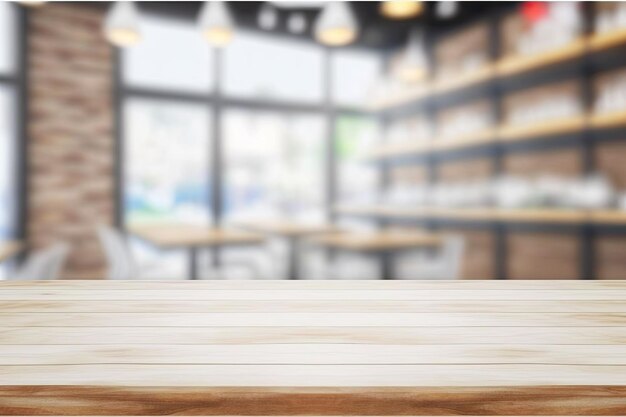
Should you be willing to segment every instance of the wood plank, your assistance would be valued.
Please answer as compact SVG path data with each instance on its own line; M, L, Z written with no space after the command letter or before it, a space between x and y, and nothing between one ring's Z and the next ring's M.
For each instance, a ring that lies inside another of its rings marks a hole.
M521 56L511 56L505 57L496 62L496 72L498 77L505 77L514 75L563 62L575 59L582 56L586 50L587 40L582 37L562 47L531 55Z
M169 365L98 364L94 365L66 365L0 366L0 385L84 385L107 386L189 386L222 387L252 386L267 387L279 386L300 387L403 387L460 386L467 387L569 385L599 386L608 385L626 385L626 366L614 365L607 366L597 365L458 365L272 365Z
M25 415L186 415L259 415L270 416L291 415L366 416L385 415L411 416L444 415L544 415L621 415L626 407L626 388L611 386L560 386L471 388L465 387L439 388L434 387L416 388L383 388L379 387L363 388L213 388L191 387L182 388L134 387L130 388L63 386L0 386L0 407L6 414Z
M596 129L611 128L618 127L626 125L626 112L622 110L620 111L616 111L604 113L597 114L591 114L588 118L588 122L590 127Z
M180 313L169 312L149 313L54 313L0 313L0 323L12 327L202 327L224 326L241 327L265 327L269 326L290 327L316 326L325 327L371 327L375 326L388 327L454 327L465 326L494 327L500 326L513 327L593 327L597 326L612 327L626 326L626 313L470 313L343 313L339 315L332 313Z
M495 74L495 69L494 65L488 62L478 69L468 72L459 73L457 77L434 79L434 91L438 94L444 94L456 90L464 88L484 82L485 82L493 78Z
M163 249L173 248L202 247L221 246L236 245L251 245L263 243L263 237L254 233L238 230L210 227L203 227L181 224L161 224L155 225L132 226L129 228L130 233L143 240Z
M195 327L101 327L95 328L73 327L8 327L0 327L0 345L21 344L100 345L113 343L130 345L137 344L161 344L174 341L178 344L365 344L383 345L388 344L438 345L447 344L519 344L542 345L565 344L606 345L626 343L626 327L571 327L567 328L557 327L318 327Z
M626 211L622 210L599 210L591 212L591 221L597 224L626 224Z
M315 244L338 249L343 249L357 251L384 251L420 247L438 247L442 242L442 235L432 233L412 232L380 231L382 232L349 232L337 233L320 236L310 237L307 241Z
M529 345L521 344L499 345L397 345L307 344L185 345L172 344L152 345L137 345L109 344L105 345L0 345L0 365L67 365L90 364L298 364L420 364L563 364L595 365L626 365L626 350L623 345Z
M626 29L619 29L621 30L610 31L610 32L594 34L588 37L588 41L589 49L592 51L601 51L625 44L626 42Z
M497 141L497 131L493 128L487 128L474 132L470 132L466 134L458 135L451 137L438 137L433 140L433 149L439 152L462 149L475 146L496 143Z
M237 224L237 226L243 228L259 233L289 237L295 237L313 235L327 233L335 233L341 230L340 229L330 224L309 224L292 221L278 220L259 220L255 221L244 222Z
M623 300L626 296L626 289L579 289L562 291L553 289L479 290L432 289L422 290L331 290L285 290L281 291L269 290L213 290L209 291L187 290L153 290L155 289L125 291L121 290L70 290L49 288L51 289L40 289L4 290L0 292L0 300L83 300L87 301L98 300L217 300L221 301L228 300L339 300L347 299L358 300L477 300L484 300L518 301L525 300Z
M530 124L501 126L498 130L498 135L501 140L506 141L512 141L527 140L535 138L544 140L546 136L560 135L567 133L582 131L586 125L586 118L583 114L577 117L570 117L565 119L551 120Z
M275 313L284 312L367 313L403 313L438 312L459 313L463 312L484 313L490 312L509 313L531 312L536 313L626 313L626 302L613 300L601 301L575 301L569 300L561 301L541 300L507 301L492 300L474 301L452 300L448 301L422 300L409 301L399 300L390 301L380 300L375 302L360 300L283 301L283 302L249 300L239 301L213 301L209 303L202 301L149 301L140 300L118 301L21 301L0 301L0 312L43 313L47 312L70 313L85 313L89 312L100 313L112 312L123 313L153 313L167 311L175 313L246 312L256 312Z
M548 208L544 209L515 209L497 210L496 215L498 219L507 221L526 222L570 223L581 223L588 220L588 214L586 211L577 209L553 209Z
M176 290L186 289L209 290L314 290L387 290L410 289L416 290L437 289L509 290L522 289L548 289L565 291L575 289L626 289L626 281L605 281L601 282L592 280L546 281L521 280L515 281L498 280L488 281L434 280L400 280L396 281L378 280L256 280L247 281L234 280L166 281L134 280L61 280L39 281L9 281L0 281L0 286L3 290L62 289L90 289L97 291L105 289L128 290Z

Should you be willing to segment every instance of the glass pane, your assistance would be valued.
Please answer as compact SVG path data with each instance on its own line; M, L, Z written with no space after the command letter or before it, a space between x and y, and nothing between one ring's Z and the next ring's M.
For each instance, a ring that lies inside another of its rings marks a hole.
M380 168L369 164L364 164L361 158L373 145L379 141L380 135L379 125L372 119L364 117L342 115L337 118L335 128L335 150L338 166L338 177L337 196L339 202L370 202L376 199L380 181Z
M320 221L324 219L325 185L324 154L325 121L322 116L306 114L281 114L269 112L257 112L241 110L229 110L225 112L223 121L225 178L224 191L224 213L226 220L285 216L305 221Z
M13 219L14 210L13 203L15 199L14 191L15 181L14 173L15 169L14 163L16 159L15 151L14 128L14 122L15 114L13 110L15 108L13 92L5 87L0 86L0 208L0 239L11 236L14 228Z
M4 2L0 2L0 73L6 74L14 71L16 67L15 62L17 37L16 34L16 14L15 5L10 2L2 1Z
M210 129L210 115L208 107L201 105L162 101L154 101L133 99L126 102L124 111L125 129L125 199L126 221L132 223L151 221L172 221L205 224L210 223L209 192L211 185L208 177L210 149L209 135Z
M0 85L0 240L6 239L13 236L16 227L15 220L15 202L16 192L15 188L16 184L15 171L16 152L15 145L15 114L13 110L15 107L15 98L13 92L8 88ZM5 273L6 263L0 265L0 279L5 278Z
M375 53L355 51L335 51L332 55L332 95L334 103L347 106L365 107L369 92L373 89L382 72L383 61L381 55Z
M209 46L202 38L193 24L152 17L142 19L141 29L142 39L136 46L124 49L123 56L123 78L126 84L134 86L181 90L201 93L210 91L213 86L213 55Z
M290 100L304 102L321 102L323 97L322 79L323 71L323 50L319 46L302 42L281 40L263 35L237 32L236 36L231 44L224 51L222 75L224 73L224 92L227 96L260 98L272 100Z

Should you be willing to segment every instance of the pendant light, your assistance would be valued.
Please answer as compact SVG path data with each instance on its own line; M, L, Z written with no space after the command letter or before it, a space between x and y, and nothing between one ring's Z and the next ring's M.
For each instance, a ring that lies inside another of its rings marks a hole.
M458 14L459 5L457 1L440 1L436 3L435 15L440 19L450 19L454 17Z
M356 39L358 31L358 26L357 21L349 5L349 2L337 1L332 1L325 4L316 22L314 31L316 39L321 43L330 46L343 46L351 43Z
M136 6L133 2L127 1L122 1L113 3L106 16L104 29L106 40L119 47L126 47L131 46L139 42L141 38L139 27L139 14Z
M278 16L277 12L275 8L268 4L264 4L260 9L258 19L258 23L261 28L265 30L274 30L278 22Z
M17 2L18 3L23 6L27 7L36 8L41 6L48 2L47 1L41 0L22 0Z
M287 27L290 32L296 34L301 34L305 32L307 28L307 22L305 16L301 13L293 13L288 19L287 23Z
M226 45L232 40L234 29L233 20L227 5L222 1L205 1L201 9L198 22L201 31L205 39L214 46L218 47L222 47Z
M415 17L421 14L423 10L423 3L420 1L383 1L381 5L381 13L386 17L393 19L407 19Z
M428 66L424 35L421 30L413 30L409 35L409 39L397 74L400 79L405 82L412 83L420 81L427 77Z

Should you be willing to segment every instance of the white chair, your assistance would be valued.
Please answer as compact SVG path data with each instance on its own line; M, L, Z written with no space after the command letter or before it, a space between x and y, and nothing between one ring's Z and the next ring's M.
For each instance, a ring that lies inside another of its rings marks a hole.
M460 279L465 245L463 237L458 236L450 236L445 238L443 245L436 253L431 253L422 251L415 253L409 253L396 255L394 265L396 279L429 279L433 280Z
M20 267L15 275L15 280L50 280L57 279L63 267L70 249L69 245L63 243L59 243L47 248L36 252L30 255Z
M107 278L114 280L123 280L138 279L139 269L134 259L127 241L124 235L115 229L107 226L99 226L97 232L101 243L105 253L108 264L108 273Z

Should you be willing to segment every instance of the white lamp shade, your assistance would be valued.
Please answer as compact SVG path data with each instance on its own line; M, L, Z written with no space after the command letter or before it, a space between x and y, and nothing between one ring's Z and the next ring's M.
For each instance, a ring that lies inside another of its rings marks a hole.
M43 5L48 1L42 0L22 0L17 2L23 6L35 8Z
M450 19L456 16L458 12L459 6L458 1L439 1L436 6L435 12L437 17L441 19Z
M410 34L398 75L400 79L406 82L416 82L425 78L428 70L428 64L426 54L425 40L422 31L418 30L413 30Z
M278 21L278 15L276 10L271 5L265 4L261 7L258 18L258 23L261 28L265 30L270 30L274 29L277 25Z
M293 13L288 19L287 23L287 27L289 31L295 34L301 34L305 32L307 28L307 23L306 19L302 13Z
M316 22L315 29L315 37L319 42L329 46L343 46L351 43L357 38L358 30L358 26L357 21L350 7L348 2L338 1L331 1L326 4Z
M233 19L229 10L225 2L221 1L205 1L199 14L199 27L205 39L214 46L219 47L227 45L232 39L234 32L234 28Z
M418 16L422 13L423 9L423 3L420 1L384 1L381 6L381 13L386 17L393 19L407 19Z
M114 2L109 10L105 20L105 25L104 29L106 38L113 44L120 47L125 47L133 45L139 42L141 38L139 27L139 14L136 6L133 2L125 1Z

